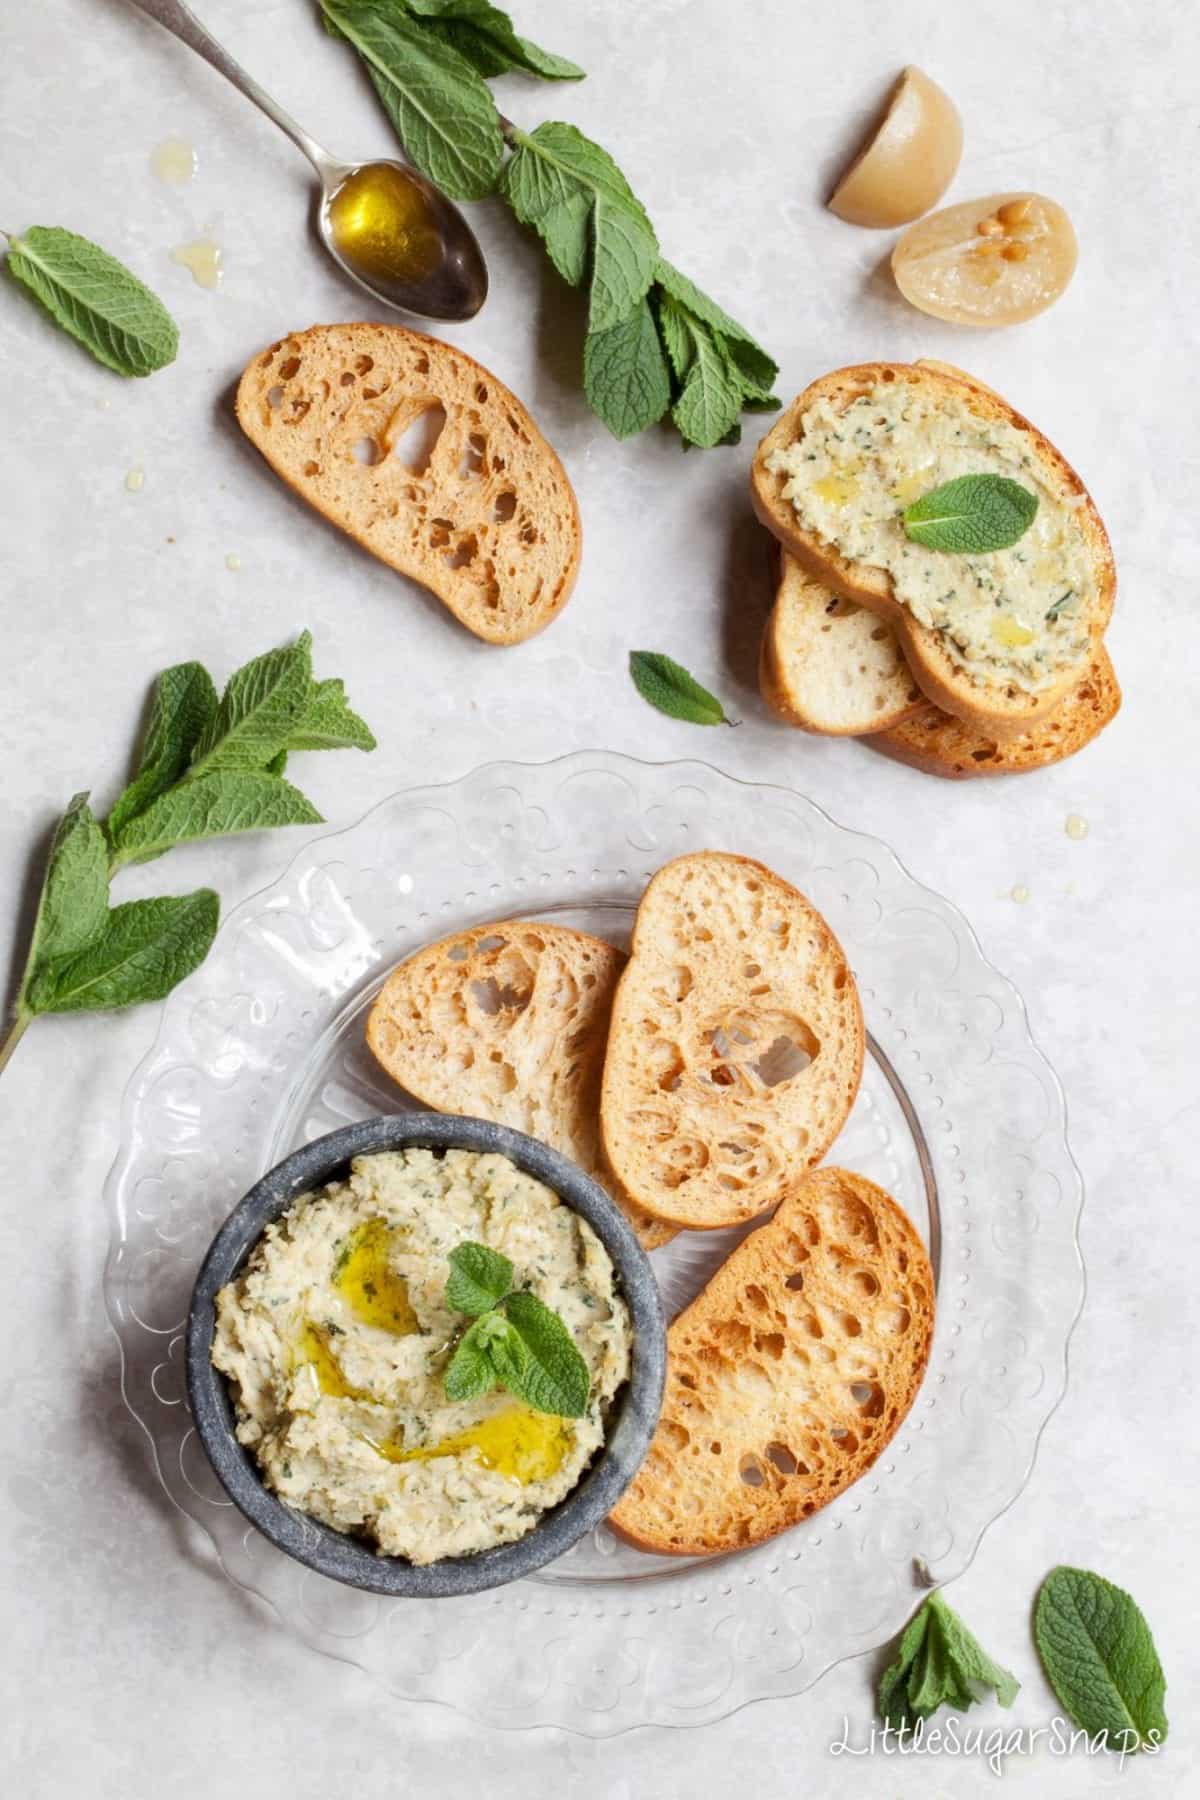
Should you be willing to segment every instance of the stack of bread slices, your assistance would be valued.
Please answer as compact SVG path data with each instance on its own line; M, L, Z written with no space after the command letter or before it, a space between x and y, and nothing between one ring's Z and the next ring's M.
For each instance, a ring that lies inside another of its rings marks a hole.
M855 1482L897 1430L913 1401L931 1350L934 1298L933 1272L918 1234L894 1199L858 1173L822 1165L859 1092L865 1032L854 976L829 925L796 888L759 862L709 849L670 861L651 879L638 908L629 955L586 933L538 920L499 921L454 934L419 951L389 974L369 1014L367 1040L378 1061L411 1096L433 1107L497 1120L542 1138L596 1176L623 1209L645 1248L660 1249L681 1229L707 1231L759 1221L670 1327L667 1381L660 1421L645 1462L611 1516L628 1540L655 1552L701 1554L749 1545L803 1520Z
M862 737L875 749L927 772L951 778L1017 773L1061 761L1089 744L1117 714L1122 695L1103 639L1115 596L1115 569L1105 528L1085 487L1052 444L989 387L950 365L925 360L911 365L874 363L834 371L811 385L783 414L758 448L751 478L755 510L774 538L775 601L763 636L759 680L766 704L785 722L812 733ZM803 523L786 494L777 454L802 442L805 416L818 401L842 409L881 380L917 385L930 402L968 408L973 418L1014 428L1026 443L1031 466L1071 497L1093 575L1084 649L1072 668L1061 670L1037 691L983 679L954 656L942 632L918 621L897 596L885 569L854 561Z

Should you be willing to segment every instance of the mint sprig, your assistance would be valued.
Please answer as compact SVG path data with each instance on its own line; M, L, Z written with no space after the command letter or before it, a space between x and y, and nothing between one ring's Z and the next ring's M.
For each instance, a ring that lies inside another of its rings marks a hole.
M1130 1594L1091 1571L1060 1565L1047 1576L1039 1592L1034 1612L1034 1634L1038 1651L1049 1682L1071 1719L1094 1739L1103 1733L1107 1748L1127 1753L1147 1747L1157 1749L1167 1738L1168 1726L1164 1708L1165 1678L1148 1624Z
M728 718L719 699L703 686L681 665L665 654L651 651L632 651L629 658L630 675L636 689L643 699L661 713L677 720L707 726L732 725L736 722Z
M587 1365L562 1319L531 1292L512 1288L515 1272L509 1259L482 1244L468 1240L450 1252L451 1272L446 1285L446 1304L452 1310L475 1316L460 1340L443 1378L447 1396L454 1402L477 1398L501 1386L536 1411L567 1417L584 1416L591 1386Z
M993 1661L937 1590L933 1591L912 1618L900 1638L895 1657L878 1681L877 1706L882 1722L898 1731L912 1731L919 1721L926 1720L944 1705L963 1713L990 1689L1003 1707L1011 1707L1020 1685L1011 1673Z
M581 80L586 72L569 60L543 49L517 33L510 16L488 0L392 0L426 23L426 28L456 49L486 78L509 72L523 73L545 80Z
M123 377L144 377L171 363L177 354L179 329L161 301L125 265L89 240L60 227L33 226L10 240L6 264L9 275L29 291L53 320L79 342L97 360Z
M1017 542L1031 526L1039 506L1037 495L1009 478L990 474L976 474L957 477L922 495L902 512L903 526L909 539L931 549L956 554L982 554L1004 549Z
M219 898L209 889L109 906L110 880L124 864L150 861L181 842L287 824L320 822L320 813L282 775L282 764L293 750L342 746L375 747L369 728L347 707L341 682L313 680L310 633L304 632L295 642L253 660L231 677L220 699L208 673L196 662L175 665L159 677L136 771L103 823L95 819L86 791L74 797L54 833L14 1015L0 1046L1 1071L33 1018L49 1013L108 1010L161 999L205 959L218 926Z

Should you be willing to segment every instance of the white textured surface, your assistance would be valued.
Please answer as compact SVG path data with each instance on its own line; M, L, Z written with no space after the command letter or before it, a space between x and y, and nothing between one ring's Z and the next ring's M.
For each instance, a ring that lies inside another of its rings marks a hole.
M1199 1247L1188 1194L1195 1129L1195 806L1188 755L1194 714L1195 421L1177 396L1197 353L1194 87L1200 41L1188 7L1022 0L953 9L916 0L822 9L774 0L600 0L585 12L519 0L520 23L593 71L575 91L506 83L502 103L522 122L565 115L610 142L652 210L667 252L759 332L781 357L785 394L843 360L927 353L965 362L1034 416L1084 472L1112 528L1123 585L1111 641L1127 700L1118 724L1075 764L1011 783L950 786L892 767L855 744L810 743L764 721L752 687L763 599L762 548L743 499L749 447L682 458L669 437L613 444L592 423L575 390L578 316L498 209L476 208L496 287L482 319L454 335L523 394L563 454L579 490L588 545L577 596L547 636L516 652L490 651L286 499L230 426L228 388L250 351L297 324L356 315L354 299L305 241L306 172L294 151L203 67L114 0L50 0L0 25L0 219L67 224L97 237L155 282L184 328L180 361L147 383L123 384L91 365L6 287L0 294L5 370L3 593L6 663L0 865L7 918L22 904L29 853L69 794L91 776L102 804L114 791L148 677L167 662L198 655L219 672L308 622L322 672L339 672L382 740L373 759L310 758L302 782L332 821L344 821L404 782L595 743L661 757L697 754L806 789L842 821L885 836L917 875L958 902L1028 999L1035 1031L1064 1079L1090 1198L1083 1228L1092 1296L1074 1347L1075 1378L1026 1497L993 1531L951 1598L1026 1684L1011 1717L1035 1726L1054 1711L1026 1633L1028 1598L1054 1561L1090 1563L1132 1589L1152 1620L1168 1675L1175 1735L1164 1759L1124 1772L1123 1791L1184 1794L1194 1780L1194 1485L1188 1263ZM844 1666L802 1701L765 1704L693 1735L651 1732L597 1746L544 1733L506 1739L430 1709L384 1703L359 1676L294 1647L208 1568L163 1505L114 1390L114 1350L97 1298L106 1229L97 1193L115 1145L117 1099L154 1022L138 1015L39 1024L3 1079L10 1189L0 1234L9 1271L0 1467L6 1597L3 1773L36 1795L289 1794L474 1791L487 1757L495 1795L553 1786L574 1795L721 1794L745 1782L791 1792L974 1795L992 1791L984 1766L839 1763L826 1754L845 1712L866 1727L869 1663ZM964 111L968 148L952 195L1034 184L1066 203L1080 232L1080 271L1057 309L1009 335L970 337L905 311L876 269L888 241L841 226L816 206L824 179L893 68L919 57ZM205 0L203 15L319 136L353 154L389 149L371 98L302 0ZM703 733L650 714L627 687L623 657L633 644L671 650L728 696L747 721L737 733ZM125 880L125 892L214 880L230 903L275 875L289 847L271 837L188 853ZM1017 1791L1071 1800L1116 1788L1117 1770L1078 1759L1009 1768ZM201 172L190 188L162 187L147 166L153 145L175 132L197 144ZM203 293L168 250L210 232L225 250L225 290ZM1064 836L1069 811L1090 819L1084 843Z

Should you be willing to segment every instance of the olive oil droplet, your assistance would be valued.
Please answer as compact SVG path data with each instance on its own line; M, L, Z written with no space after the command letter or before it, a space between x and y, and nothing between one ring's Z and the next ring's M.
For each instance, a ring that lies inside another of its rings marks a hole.
M392 1235L386 1219L378 1217L366 1220L350 1233L335 1269L332 1283L356 1317L366 1324L396 1335L410 1335L420 1328L409 1299L407 1282L391 1268L389 1257Z
M131 493L137 493L141 491L144 485L144 470L139 466L130 469L126 474L124 481L125 489Z
M393 1463L430 1460L476 1451L481 1465L523 1485L548 1479L560 1468L572 1445L574 1434L570 1422L556 1415L535 1412L523 1406L510 1406L455 1434L434 1443L405 1450L402 1439L367 1440L380 1456Z
M367 1391L354 1387L347 1379L338 1360L331 1347L330 1333L309 1320L302 1330L299 1360L312 1368L320 1393L336 1398L347 1398L357 1400L369 1400L373 1398Z
M404 171L386 162L357 168L334 193L327 208L334 247L349 265L376 284L408 286L427 278L437 267L443 256L442 238L425 193Z
M159 180L170 185L185 185L193 180L197 170L197 155L193 146L183 138L169 137L157 145L153 151L150 160L153 173Z
M170 253L172 261L189 269L197 285L209 290L215 290L219 288L223 279L222 253L218 245L209 239L201 239L194 242L174 247Z
M1067 836L1074 841L1081 841L1087 837L1089 829L1088 820L1079 814L1069 814L1065 822L1065 831Z

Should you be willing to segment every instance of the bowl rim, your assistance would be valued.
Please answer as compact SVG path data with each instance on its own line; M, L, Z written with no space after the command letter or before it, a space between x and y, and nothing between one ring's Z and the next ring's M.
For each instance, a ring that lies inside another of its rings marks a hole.
M662 1301L650 1262L623 1213L600 1185L573 1162L536 1138L496 1122L455 1114L409 1112L374 1116L312 1140L269 1169L238 1202L212 1239L194 1284L185 1327L185 1365L188 1400L196 1433L218 1480L236 1507L277 1547L311 1570L351 1587L397 1597L442 1598L480 1592L530 1575L561 1555L605 1518L638 1471L657 1425L666 1372L666 1323ZM267 1487L251 1452L238 1442L228 1380L211 1364L216 1292L239 1272L266 1228L305 1194L348 1173L353 1158L402 1148L458 1149L506 1156L522 1171L541 1181L591 1224L611 1258L633 1325L630 1376L618 1392L603 1446L573 1489L520 1539L474 1553L419 1565L377 1552L372 1546L286 1504Z

